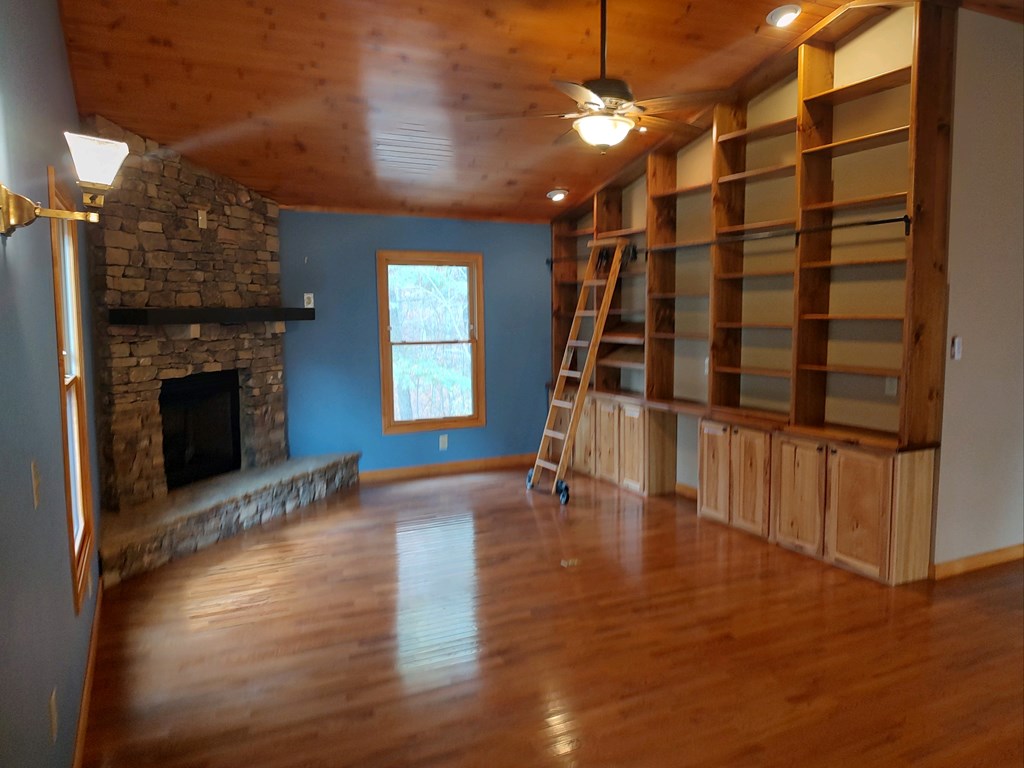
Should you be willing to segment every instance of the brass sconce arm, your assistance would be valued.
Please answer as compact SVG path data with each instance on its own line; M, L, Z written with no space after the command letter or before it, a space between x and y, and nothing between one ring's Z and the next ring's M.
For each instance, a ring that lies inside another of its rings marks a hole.
M15 229L29 225L37 218L50 218L90 222L94 223L100 221L97 212L85 212L69 211L44 208L40 205L21 195L14 193L5 186L0 183L0 235L7 237L13 234Z

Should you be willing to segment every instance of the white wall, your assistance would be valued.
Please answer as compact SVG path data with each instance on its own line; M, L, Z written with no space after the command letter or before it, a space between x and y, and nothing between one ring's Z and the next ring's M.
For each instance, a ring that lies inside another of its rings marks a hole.
M961 9L959 21L954 118L949 267L949 334L963 337L963 360L947 361L935 550L935 562L940 563L1024 542L1024 82L1024 29L1021 25Z

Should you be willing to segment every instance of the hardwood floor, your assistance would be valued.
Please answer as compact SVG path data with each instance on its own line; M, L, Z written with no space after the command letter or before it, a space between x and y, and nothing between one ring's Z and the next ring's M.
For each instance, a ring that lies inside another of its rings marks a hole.
M692 501L643 499L584 477L571 478L572 502L563 511L552 497L525 491L523 471L456 476L362 488L288 520L224 543L111 589L105 594L85 761L92 768L167 766L171 768L457 767L866 766L1020 766L1024 760L1024 573L1020 561L942 582L887 588L728 528L696 519Z

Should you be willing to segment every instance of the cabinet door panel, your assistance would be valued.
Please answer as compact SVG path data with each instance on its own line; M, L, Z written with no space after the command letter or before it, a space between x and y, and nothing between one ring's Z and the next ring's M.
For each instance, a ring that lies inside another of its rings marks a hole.
M770 458L770 435L764 431L742 428L733 428L730 445L730 478L731 482L730 519L734 526L767 538L769 518Z
M728 523L729 515L729 489L730 434L728 426L717 422L702 421L700 430L698 508L700 515Z
M642 493L646 490L644 485L645 469L645 447L644 412L638 405L621 405L619 412L619 448L620 469L619 482L625 488Z
M779 437L773 461L773 472L771 522L772 539L781 545L821 557L823 549L823 527L826 497L826 453L824 444Z
M596 400L596 438L595 445L596 469L595 473L597 477L614 483L618 483L618 406L614 401Z
M587 398L583 405L577 427L573 448L573 466L575 470L590 475L595 475L595 409L593 399Z
M875 578L886 579L888 568L889 530L891 511L892 456L847 448L832 448L829 457L829 481L825 549L826 558Z

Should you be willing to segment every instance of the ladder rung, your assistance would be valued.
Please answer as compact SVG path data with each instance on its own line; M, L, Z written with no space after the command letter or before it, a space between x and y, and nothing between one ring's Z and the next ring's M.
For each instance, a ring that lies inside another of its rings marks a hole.
M564 377L569 378L581 379L582 375L581 372L567 369L562 369L559 375Z
M536 464L538 466L556 472L558 468L558 465L541 459L537 459Z
M549 437L563 441L565 440L565 433L556 431L557 430L544 429L544 435Z
M582 310L577 313L578 316L583 317L596 317L599 311L596 310Z
M607 284L607 280L597 279L592 279L590 280L584 280L582 284L586 287L595 287L604 286Z
M590 342L587 340L571 340L568 342L568 346L573 347L582 348L586 348L590 346Z
M551 404L553 408L554 407L566 409L572 409L572 402L564 400L553 399Z

